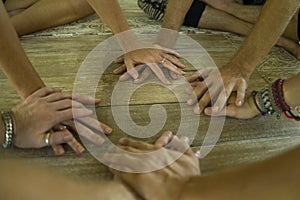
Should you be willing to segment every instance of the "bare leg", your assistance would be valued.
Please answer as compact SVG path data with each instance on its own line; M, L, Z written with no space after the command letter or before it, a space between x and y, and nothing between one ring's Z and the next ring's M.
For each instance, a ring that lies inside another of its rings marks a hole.
M212 7L221 10L238 18L245 21L252 23L252 24L256 22L260 14L262 6L246 6L236 2L235 0L202 0Z
M238 34L240 35L247 36L250 32L252 30L253 24L246 22L235 17L227 13L220 10L215 9L209 6L208 5L203 13L198 25L199 28L204 28L216 30L225 31ZM295 41L288 39L284 37L282 37L278 40L277 45L283 48L293 54L296 58L300 60L300 47Z
M30 5L30 0L26 0L28 4L24 4L23 0L11 0L16 2L14 6L16 7L14 11L12 5L6 5L7 9L10 13L22 10L11 17L11 21L19 35L23 35L42 30L47 28L56 26L72 22L89 15L94 12L92 8L89 5L86 0L32 0ZM21 2L20 4L16 3Z

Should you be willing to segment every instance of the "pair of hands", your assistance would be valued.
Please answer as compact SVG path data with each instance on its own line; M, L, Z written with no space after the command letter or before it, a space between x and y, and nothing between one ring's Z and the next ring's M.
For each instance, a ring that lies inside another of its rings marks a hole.
M118 63L122 63L124 64L114 70L114 74L122 74L119 79L122 81L128 80L132 78L134 79L134 83L143 83L153 72L161 82L166 85L170 85L171 83L165 76L163 72L162 68L166 68L169 72L172 79L177 79L179 74L184 76L185 72L181 70L186 67L179 61L180 56L178 53L170 49L162 47L158 45L154 45L153 48L147 48L134 50L127 53L125 53L124 57L119 58L114 62Z
M171 132L165 132L155 143L154 145L139 141L127 138L122 138L120 141L120 146L123 150L138 154L143 153L147 153L161 149L161 154L160 156L166 160L171 160L175 157L180 157L171 164L161 169L159 162L151 156L146 154L142 159L136 159L135 157L120 151L111 149L105 156L106 161L110 164L110 170L119 178L144 199L157 199L172 200L176 199L180 196L181 188L190 177L200 175L199 160L195 155L195 154L189 146L185 138L180 139L172 134ZM125 170L145 167L145 166L158 169L160 169L155 171L146 173L131 173L115 170L113 167L123 165L126 159L126 166L123 166ZM172 141L172 143L168 142Z
M47 133L51 130L50 139L49 137L50 143L56 155L61 155L65 153L62 144L67 143L76 153L80 153L84 151L84 147L76 140L72 134L66 127L70 128L74 131L79 133L83 137L92 142L99 145L103 143L104 139L96 131L104 132L105 134L109 134L113 131L110 127L92 118L93 111L84 106L98 104L100 100L85 96L68 93L62 93L60 89L50 88L41 88L16 106L12 108L13 116L15 123L15 141L14 145L21 148L40 148L46 146L45 139Z
M194 106L193 110L195 114L199 114L203 112L208 115L219 116L226 116L245 119L252 118L258 114L253 106L251 106L251 98L245 98L246 94L247 84L250 75L246 74L240 69L232 65L228 64L220 68L208 68L196 72L187 78L187 81L194 87L194 91L187 91L189 97L187 101L188 105ZM179 61L180 55L172 50L157 45L150 49L140 49L126 53L124 57L117 59L115 63L125 63L114 71L115 74L122 74L119 79L123 81L133 78L135 83L143 83L153 72L161 82L167 85L171 84L169 80L167 80L160 67L165 67L170 71L170 75L173 79L177 79L178 75L182 75L186 74L181 70L186 67ZM161 62L166 58L164 63Z

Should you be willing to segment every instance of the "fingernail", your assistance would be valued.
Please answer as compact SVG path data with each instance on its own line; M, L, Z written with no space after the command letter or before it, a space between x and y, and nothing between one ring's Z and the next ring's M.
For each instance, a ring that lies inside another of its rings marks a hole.
M63 138L64 142L69 142L73 140L73 136L69 135L65 135Z
M195 114L200 114L200 110L199 106L196 106L193 110Z
M120 76L119 79L121 81L127 80L126 79L126 74L124 74Z
M125 145L127 144L127 139L125 138L121 138L119 141L120 144Z
M81 146L79 146L77 149L79 153L82 153L86 150Z
M166 85L171 85L171 82L167 80L165 80L164 83Z
M217 105L216 107L212 107L211 111L214 112L218 112L219 111L219 107Z
M135 78L134 83L137 84L141 83L141 79L136 79Z
M184 136L180 138L186 143L189 144L190 140L188 137Z
M100 136L97 140L98 145L99 144L102 144L106 141L101 137Z
M107 134L111 134L113 130L112 128L107 128L109 127L105 128L105 131Z
M211 108L206 108L204 111L206 115L211 115L212 113L212 112Z
M59 149L57 153L59 154L57 155L62 155L66 152L62 149Z
M242 101L240 99L237 103L238 106L241 106L242 105Z
M194 101L191 99L190 98L187 102L188 105L193 105Z
M195 155L197 158L201 158L201 154L199 149L198 151L196 151Z

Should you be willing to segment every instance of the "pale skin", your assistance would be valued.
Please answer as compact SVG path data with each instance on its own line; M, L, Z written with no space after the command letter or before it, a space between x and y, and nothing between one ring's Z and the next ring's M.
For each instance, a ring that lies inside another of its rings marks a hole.
M247 82L255 68L271 49L271 48L276 42L287 27L289 22L296 12L298 10L299 0L293 0L284 2L279 0L269 0L262 9L258 20L248 37L247 37L238 51L231 60L230 62L219 69L223 82L219 81L216 81L215 71L208 72L204 70L204 77L199 76L199 78L203 78L205 82L201 80L197 83L194 96L191 98L190 102L194 102L199 99L198 105L194 106L194 112L198 114L202 112L207 106L210 103L211 99L215 99L214 106L216 111L221 110L226 104L227 100L233 91L237 91L237 96L235 102L236 106L242 106L244 102L245 93L247 86ZM210 88L210 94L208 93L206 84L208 84ZM191 81L194 82L194 78L195 74L191 76ZM273 22L277 22L275 27ZM295 32L293 37L295 38L296 34Z
M189 148L184 155L185 161L179 159L171 165L160 170L143 174L131 173L126 173L112 169L112 171L142 197L145 199L172 200L189 199L206 200L204 199L215 200L220 199L224 200L257 199L270 199L274 200L289 199L298 199L300 194L298 189L300 173L299 171L300 163L298 158L300 153L300 147L283 154L267 160L254 163L247 166L229 169L201 176L197 175L194 166L197 161L193 159L195 155ZM126 139L126 150L133 152L148 152L151 147L146 143L134 140ZM144 160L144 165L151 165L155 163L150 160ZM181 177L181 168L187 176ZM189 172L195 172L195 175L187 174ZM117 164L118 160L112 160ZM172 171L173 166L177 169Z
M61 122L75 118L87 117L93 113L92 111L84 107L83 104L93 104L95 103L93 99L88 99L85 97L77 95L74 99L71 94L62 94L60 90L56 88L41 88L14 107L12 109L11 115L13 119L14 129L14 146L21 148L39 148L47 146L45 142L46 133ZM76 153L80 153L84 151L83 147L74 137L69 130L64 128L63 129L59 128L53 129L49 139L52 147L67 143ZM1 116L0 131L0 144L4 143L5 133L3 120ZM64 150L60 148L53 148L55 154L60 155L64 154ZM35 122L39 121L39 123Z
M39 89L45 87L45 85L33 67L21 46L18 36L14 28L10 22L9 24L9 17L7 14L2 2L0 2L0 48L2 49L1 53L0 62L0 67L11 82L16 90L20 96L24 99ZM113 131L110 127L104 124L89 116L85 117L76 119L81 125L80 130L75 129L74 121L70 120L59 122L70 127L75 130L77 130L79 134L90 141L95 143L95 142L99 145L104 142L103 138L91 129L90 127L98 131L104 132L105 134L109 134ZM83 97L86 101L82 101L84 105L87 100L88 102L92 102L97 105L100 101L99 99L95 99L88 97ZM56 152L64 152L62 145L52 145ZM66 93L62 93L61 96L66 99L71 98L70 94ZM88 121L89 126L85 125Z
M93 9L89 5L86 0L66 0L62 1L58 0L7 0L4 5L10 17L10 20L14 27L18 35L21 36L48 28L72 22L94 13Z
M236 106L234 102L234 94L230 97L226 106L224 109L226 109L226 116L231 117L242 119L249 119L254 117L258 115L260 115L260 112L257 108L254 103L253 97L251 96L246 97L245 103L241 106ZM291 107L300 106L300 87L296 87L300 84L300 74L297 75L285 80L283 86L283 95L286 103ZM224 115L225 112L221 111L220 112L216 112L212 109L208 107L205 111L206 115L220 116Z
M114 71L115 73L119 74L127 70L127 74L131 76L136 82L139 82L139 70L135 69L136 66L148 65L149 67L158 78L161 82L167 85L172 84L166 78L162 72L158 64L163 64L163 68L164 67L177 74L177 75L181 75L186 74L181 70L185 66L178 61L179 55L172 50L166 48L156 47L148 47L138 42L134 33L130 31L129 26L127 22L122 13L120 6L116 0L88 0L89 3L95 11L110 27L113 33L116 34L116 37L122 49L124 50L125 54L124 58L118 59L115 61L118 63L124 61L125 65ZM162 63L163 58L167 58L167 62ZM122 76L121 79L125 79Z
M72 199L76 200L97 199L102 199L113 200L117 199L132 200L141 199L120 181L90 182L74 180L68 177L62 176L46 168L25 164L19 161L5 159L5 161L0 161L0 174L1 178L0 187L0 195L1 199L11 200L20 199L28 200L33 199L43 199L47 200L58 199ZM190 164L192 165L190 174L199 173L199 166L198 161L194 156L192 160L188 156L184 155L184 158L181 158L181 163L173 165L174 170L179 166L178 174L182 177L187 177L184 167L188 166ZM162 148L162 146L166 145L173 136L170 132L166 132L152 145L147 146L151 149L156 148L154 149ZM184 142L178 141L176 147L178 148L188 145ZM128 141L132 144L131 140L124 139L120 142L124 144ZM177 152L170 151L169 155ZM7 173L12 171L15 173Z

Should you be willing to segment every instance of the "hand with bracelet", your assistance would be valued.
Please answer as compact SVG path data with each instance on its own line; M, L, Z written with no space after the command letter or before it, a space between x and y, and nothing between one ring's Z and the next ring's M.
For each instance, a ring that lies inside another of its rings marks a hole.
M56 154L60 155L64 153L61 144L67 143L76 153L80 153L84 151L84 147L78 142L66 127L59 127L55 125L68 120L90 116L93 112L82 105L89 102L81 96L79 96L72 98L63 94L59 89L47 88L42 88L28 97L19 104L11 109L11 111L1 111L2 116L0 125L1 129L0 140L1 144L6 148L14 146L21 148L39 148L51 145ZM54 148L58 146L61 148Z
M260 114L265 115L265 114L274 115L284 115L289 118L299 121L300 119L300 86L299 88L300 80L300 74L286 80L279 79L274 82L266 87L261 89L258 91L253 91L251 95L246 98L246 102L240 107L236 106L234 102L235 97L232 95L229 99L226 108L226 116L242 119L247 119L252 118ZM221 112L214 112L212 108L205 108L205 114L215 116L219 116Z

